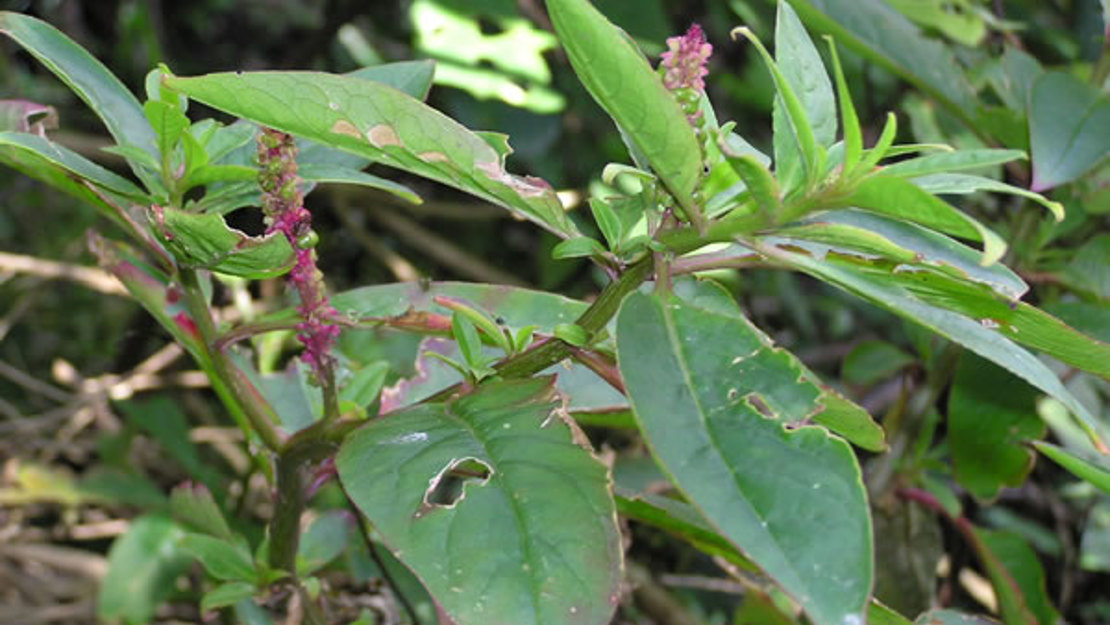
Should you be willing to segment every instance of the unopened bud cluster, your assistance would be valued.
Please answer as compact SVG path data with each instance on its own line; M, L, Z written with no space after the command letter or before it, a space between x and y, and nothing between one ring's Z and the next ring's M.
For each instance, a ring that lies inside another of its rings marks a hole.
M288 281L298 292L300 303L297 309L303 320L297 325L298 339L306 346L302 358L321 380L333 361L330 352L340 332L339 328L333 321L337 314L329 302L322 274L318 269L314 249L318 237L311 227L311 214L304 206L303 194L300 190L296 158L297 148L291 135L264 127L258 138L259 183L262 190L262 206L268 227L267 233L281 231L295 250L295 264L288 276Z
M660 68L663 74L664 86L673 93L694 127L701 116L699 107L701 95L705 89L704 77L708 75L707 64L713 50L712 45L708 43L701 27L697 24L693 24L684 36L667 38L668 51L662 53Z

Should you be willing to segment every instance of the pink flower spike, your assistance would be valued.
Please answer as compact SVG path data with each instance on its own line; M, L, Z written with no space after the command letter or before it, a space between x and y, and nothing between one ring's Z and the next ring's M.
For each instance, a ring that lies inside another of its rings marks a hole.
M700 93L705 89L704 77L708 74L707 64L713 50L712 44L708 44L702 27L695 23L689 29L686 34L680 37L672 37L667 39L668 50L661 55L665 86L670 90L688 88Z

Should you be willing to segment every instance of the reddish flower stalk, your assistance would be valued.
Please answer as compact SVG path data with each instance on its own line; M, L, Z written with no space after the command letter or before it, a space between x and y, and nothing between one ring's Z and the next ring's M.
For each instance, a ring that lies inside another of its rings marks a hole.
M297 324L298 338L306 347L301 357L321 381L328 379L335 358L329 354L340 332L339 326L332 321L338 313L330 304L322 274L317 267L314 249L316 236L311 227L311 214L304 206L303 195L298 187L297 149L291 135L265 127L259 136L258 158L260 167L259 181L262 191L262 206L268 227L267 233L282 232L295 250L295 264L288 277L288 283L299 293L300 303L297 309L303 320Z
M668 90L690 89L699 94L705 90L704 78L708 73L707 64L714 47L708 43L701 27L695 23L688 30L684 36L667 38L668 51L661 54L664 83Z

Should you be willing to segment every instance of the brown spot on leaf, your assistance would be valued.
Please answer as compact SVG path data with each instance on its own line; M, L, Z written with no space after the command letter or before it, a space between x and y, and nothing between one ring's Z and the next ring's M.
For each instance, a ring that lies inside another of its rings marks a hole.
M333 125L331 130L333 133L346 135L361 139L362 136L358 129L350 122L346 120L339 120Z
M419 158L424 161L429 163L444 162L450 162L450 159L444 153L432 151L433 152L424 152L419 154Z
M374 147L381 148L388 146L400 146L401 142L396 133L393 127L387 124L379 124L369 129L366 133L366 138Z

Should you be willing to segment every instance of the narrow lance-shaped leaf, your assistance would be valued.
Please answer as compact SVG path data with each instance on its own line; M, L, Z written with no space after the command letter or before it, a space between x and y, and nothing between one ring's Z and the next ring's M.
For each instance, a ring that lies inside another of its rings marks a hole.
M752 43L763 58L766 65L772 76L777 93L777 98L781 98L784 106L784 116L788 124L781 130L776 128L776 134L783 131L791 132L797 144L803 166L804 180L808 183L815 182L820 169L819 165L821 160L818 145L804 107L786 77L778 67L775 61L759 39L746 26L732 30L732 36L742 35ZM775 166L777 172L785 164L776 162ZM781 156L776 152L776 158Z
M838 262L830 255L822 259L781 249L772 245L752 242L753 249L786 266L808 274L853 293L895 314L913 321L964 346L979 355L1001 366L1064 404L1077 418L1079 423L1095 445L1106 448L1098 432L1099 427L1094 417L1064 386L1052 371L1039 360L989 324L946 309L935 303L924 301L915 296L889 275L880 275L850 263ZM941 301L950 302L950 297L940 297ZM1019 332L1009 334L1015 338Z
M229 113L443 183L505 207L567 239L578 233L549 184L538 178L514 176L506 171L503 157L481 137L418 100L387 85L351 77L312 72L253 72L211 74L192 78L166 77L165 84L199 101Z
M800 414L810 413L820 393L783 351L768 347L744 320L691 305L672 297L634 293L625 300L617 321L618 358L633 409L651 449L673 481L714 526L794 598L817 625L840 625L863 622L873 574L871 522L860 470L848 444L813 425L789 429L785 426Z
M138 101L104 65L71 39L46 22L14 12L0 12L0 31L13 39L54 73L83 100L104 122L112 136L120 143L135 146L155 156L155 135Z
M993 179L974 175L958 173L940 173L913 178L912 182L920 188L933 194L967 194L985 191L1004 193L1015 195L1029 199L1048 209L1058 223L1066 217L1064 205L1059 202L1053 201L1040 194Z
M977 104L975 93L966 79L960 64L952 50L939 41L929 38L903 15L882 0L790 0L791 5L811 28L832 35L840 43L866 59L899 75L936 97L958 115L967 120L973 119ZM781 0L765 0L776 3Z
M990 229L947 203L903 179L882 174L877 174L864 179L857 187L846 203L921 224L945 233L984 242L984 249L981 264L986 267L1000 260L1007 248L1005 241Z
M576 442L582 434L555 412L552 378L496 382L446 404L423 404L371 422L347 438L335 461L344 487L361 511L370 519L391 551L421 579L452 620L460 625L602 625L609 622L620 596L622 550L609 477L604 466Z
M547 0L548 11L554 27L580 81L648 162L692 222L700 220L700 208L694 205L693 194L700 175L702 158L697 138L677 102L628 36L610 22L586 0Z
M844 148L843 172L852 172L860 161L863 143L861 127L843 71L835 43L832 37L824 36L829 45L833 66L833 71L841 114Z

